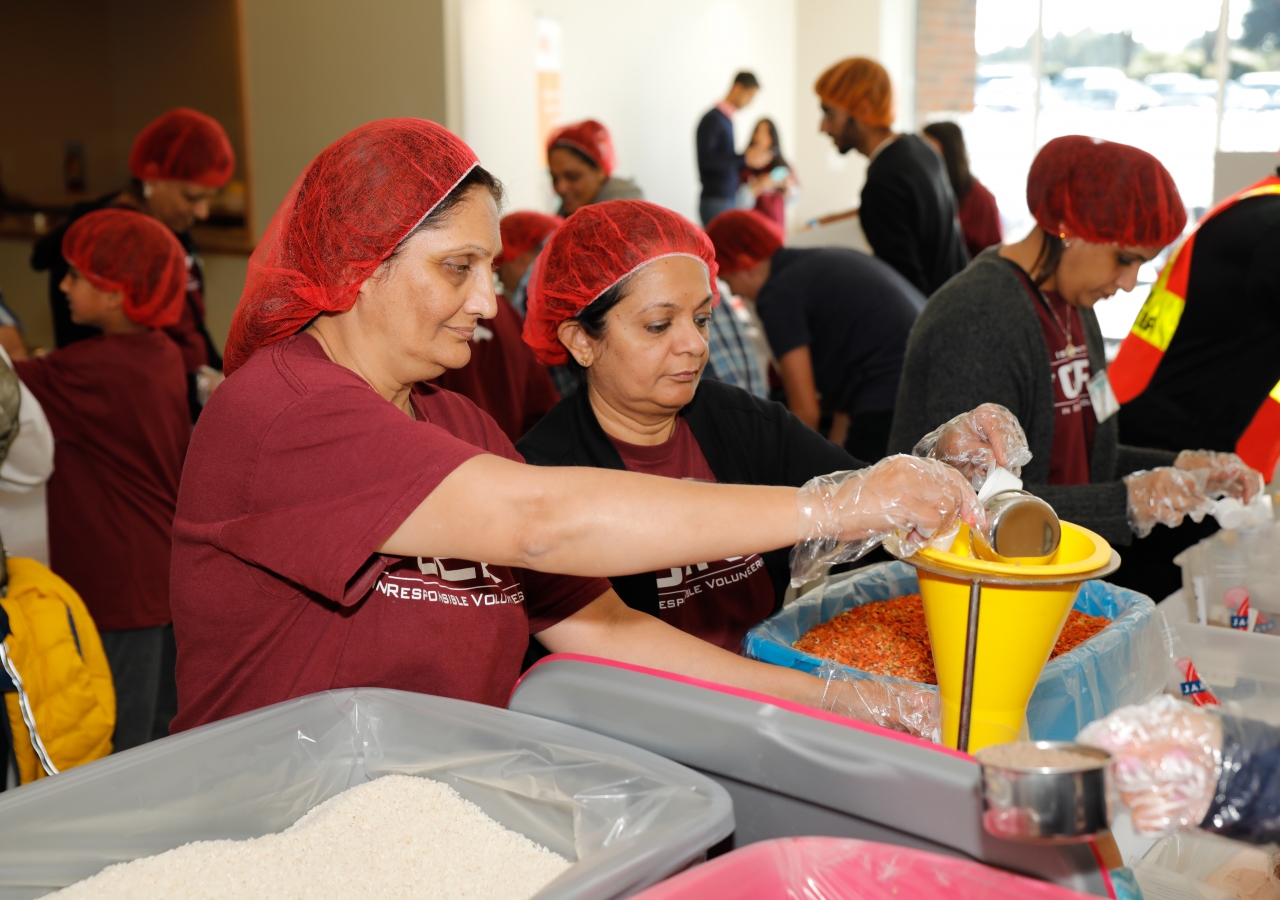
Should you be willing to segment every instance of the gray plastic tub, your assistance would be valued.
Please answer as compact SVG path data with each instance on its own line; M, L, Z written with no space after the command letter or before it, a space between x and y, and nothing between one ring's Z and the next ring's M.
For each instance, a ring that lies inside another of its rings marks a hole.
M355 689L314 694L192 730L0 795L0 899L35 898L94 874L110 864L162 852L194 840L251 838L285 829L316 805L352 786L391 773L430 777L448 784L501 823L577 863L537 894L536 898L615 898L637 891L704 857L707 849L734 831L732 807L727 793L710 779L650 752L570 726L514 712L456 700L385 689Z

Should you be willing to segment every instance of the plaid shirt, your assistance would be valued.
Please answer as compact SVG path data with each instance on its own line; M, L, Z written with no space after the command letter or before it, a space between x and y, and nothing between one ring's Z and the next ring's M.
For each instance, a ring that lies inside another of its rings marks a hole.
M743 307L739 312L731 298L731 293L724 283L720 282L721 302L714 311L709 326L709 359L704 373L706 377L739 387L758 397L767 399L769 395L767 361L760 358L749 335L752 324L749 312Z

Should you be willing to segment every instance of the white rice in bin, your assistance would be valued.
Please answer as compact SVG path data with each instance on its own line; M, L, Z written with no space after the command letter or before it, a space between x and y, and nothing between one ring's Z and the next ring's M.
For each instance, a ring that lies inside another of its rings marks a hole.
M526 900L571 865L567 860L499 824L449 786L426 778L392 774L349 789L316 806L285 831L249 840L196 841L154 856L114 865L51 896L67 900L145 900L149 898L185 898L217 900L244 898L464 898L471 900Z

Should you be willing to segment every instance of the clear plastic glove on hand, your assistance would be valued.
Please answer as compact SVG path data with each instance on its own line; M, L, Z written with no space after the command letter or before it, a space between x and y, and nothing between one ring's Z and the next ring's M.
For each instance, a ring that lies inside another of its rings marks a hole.
M1221 720L1214 714L1163 694L1143 705L1124 707L1086 726L1076 740L1112 753L1113 784L1125 806L1129 808L1135 833L1156 838L1199 826L1208 813L1218 785L1223 735Z
M908 684L857 678L834 663L827 662L812 674L827 681L822 700L822 709L847 717L910 734L939 744L941 731L939 693Z
M1174 467L1198 476L1204 476L1204 493L1212 498L1229 497L1237 499L1246 504L1263 490L1263 477L1261 473L1251 468L1236 454L1209 450L1183 450L1175 460Z
M991 471L1000 466L1018 476L1032 457L1024 430L1016 417L1006 408L998 404L986 403L952 419L921 439L913 450L913 455L940 460L962 472L976 491L981 489Z
M1148 536L1158 523L1176 529L1188 515L1197 523L1213 510L1213 503L1203 491L1203 474L1198 476L1178 468L1161 467L1156 469L1134 472L1123 479L1128 492L1128 507L1129 523L1135 535L1141 538Z
M899 557L910 556L929 543L950 544L962 521L976 528L985 528L985 513L972 488L958 470L935 460L900 455L889 457L866 469L833 473L812 479L798 491L799 538L791 554L791 585L798 587L822 575L833 565L855 560L883 542L889 551Z

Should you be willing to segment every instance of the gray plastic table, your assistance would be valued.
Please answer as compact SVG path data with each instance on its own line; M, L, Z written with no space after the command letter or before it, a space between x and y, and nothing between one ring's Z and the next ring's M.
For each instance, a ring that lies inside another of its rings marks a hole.
M1101 896L1108 896L1106 876L1089 844L1052 845L1013 843L993 838L982 829L981 766L970 756L903 735L749 692L587 657L560 655L544 659L526 673L511 696L510 709L570 724L642 747L705 773L724 787L733 799L737 827L733 841L737 847L772 838L812 835L858 838L964 857Z

